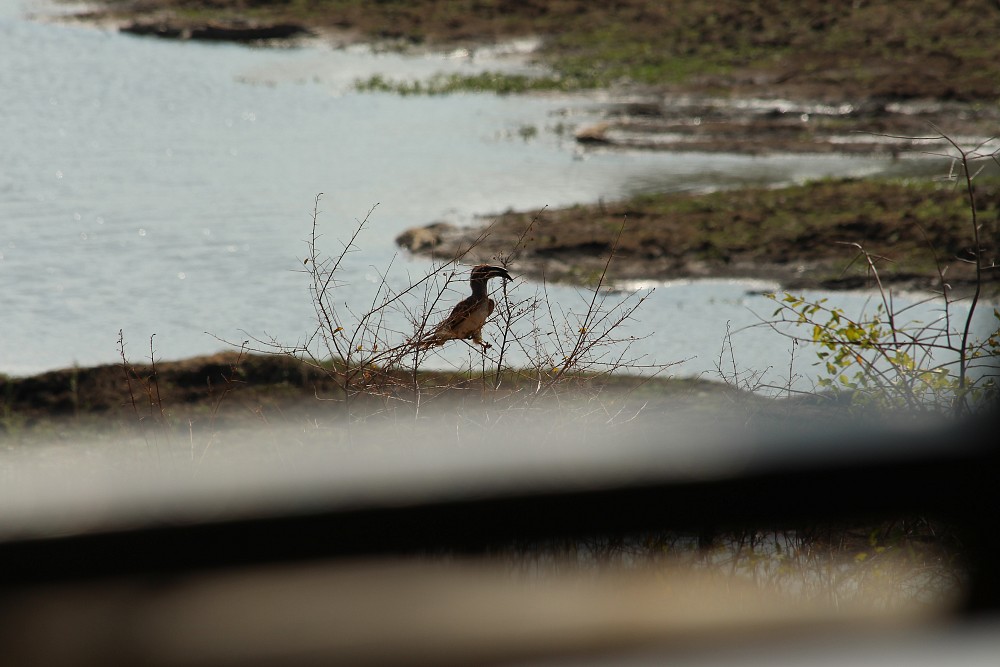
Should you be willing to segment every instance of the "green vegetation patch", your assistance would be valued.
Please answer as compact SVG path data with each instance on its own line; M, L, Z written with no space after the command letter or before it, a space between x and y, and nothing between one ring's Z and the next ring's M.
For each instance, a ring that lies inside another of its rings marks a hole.
M965 193L954 185L925 182L838 179L817 181L778 189L757 188L718 192L700 196L650 195L637 197L623 203L630 226L637 227L638 238L630 242L659 242L665 251L682 254L710 252L724 258L748 251L768 263L828 256L834 243L860 243L874 253L892 256L908 264L927 254L929 244L948 257L969 251L969 217ZM981 207L986 217L995 217L1000 201L996 180L987 187L980 187ZM674 231L665 238L666 230Z
M377 74L355 83L355 89L367 92L388 92L403 95L439 95L466 92L492 92L503 95L537 91L572 90L576 86L556 76L531 76L520 74L509 74L494 72L484 72L472 75L459 74L437 75L428 80L393 80Z

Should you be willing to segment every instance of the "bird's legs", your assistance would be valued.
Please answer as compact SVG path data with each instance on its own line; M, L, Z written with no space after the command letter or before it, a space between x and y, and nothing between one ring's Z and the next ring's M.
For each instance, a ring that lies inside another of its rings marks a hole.
M492 345L482 339L481 331L475 331L471 336L474 342L481 346L484 354Z

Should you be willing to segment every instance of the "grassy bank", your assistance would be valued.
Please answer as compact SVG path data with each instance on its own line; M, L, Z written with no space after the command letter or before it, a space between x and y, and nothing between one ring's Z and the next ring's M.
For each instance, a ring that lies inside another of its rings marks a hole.
M33 433L57 435L65 425L74 426L70 438L78 437L80 427L117 431L137 426L186 432L195 423L200 433L247 423L297 425L304 423L343 424L343 393L330 373L287 356L231 353L158 363L119 364L58 370L27 377L0 377L0 437L16 438ZM589 400L602 393L609 404L621 405L623 401L708 409L741 393L717 381L604 375L598 378L582 376L564 380L563 398L571 401L574 394ZM418 378L424 407L461 405L471 410L500 401L530 386L533 380L515 370L505 371L501 391L494 391L491 381L474 372L419 371ZM371 393L352 396L356 415L368 415L373 419L396 418L403 414L414 417L410 397L400 394L388 397Z
M537 86L566 89L636 84L730 95L760 94L840 100L857 98L932 99L997 104L1000 90L1000 8L988 0L891 2L829 3L816 0L795 3L716 0L709 2L658 2L651 0L625 0L611 5L573 0L542 2L415 0L370 3L351 0L286 0L275 2L184 0L103 0L87 18L163 26L157 34L178 36L186 29L207 25L292 24L342 40L387 42L402 45L446 46L489 42L530 35L544 38L539 56L555 73ZM470 86L496 85L496 81L472 80Z
M775 278L788 287L854 288L865 285L869 278L865 262L854 262L859 246L884 259L879 267L884 282L931 289L939 286L943 270L953 287L969 286L975 279L974 267L968 263L971 239L967 193L950 182L839 179L820 181L780 188L751 188L702 194L647 194L616 202L537 211L503 213L491 220L487 236L471 248L469 261L486 259L516 247L514 265L517 270L536 277L586 283L601 270L612 247L617 243L616 258L609 270L614 279L650 278L665 279L716 276ZM422 238L435 240L413 249L445 258L472 245L484 230L436 228ZM977 203L988 253L993 251L1000 201L1000 179L977 181ZM986 273L989 289L996 291L1000 275Z

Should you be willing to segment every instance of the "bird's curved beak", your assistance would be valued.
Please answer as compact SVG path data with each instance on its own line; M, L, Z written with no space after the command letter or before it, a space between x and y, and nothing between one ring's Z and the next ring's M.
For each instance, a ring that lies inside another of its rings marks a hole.
M500 267L495 267L495 276L501 277L506 281L511 281L514 279L510 275L504 268Z

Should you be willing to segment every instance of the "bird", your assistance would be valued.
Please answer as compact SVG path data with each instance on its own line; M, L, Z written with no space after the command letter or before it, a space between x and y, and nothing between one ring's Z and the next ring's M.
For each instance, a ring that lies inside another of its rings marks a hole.
M485 352L491 345L483 341L481 334L483 326L495 308L495 302L488 296L487 285L490 278L501 277L507 282L513 279L504 268L487 264L480 264L472 268L470 279L471 295L457 304L448 316L429 334L418 342L421 349L442 345L449 340L465 340L470 339L482 347Z

